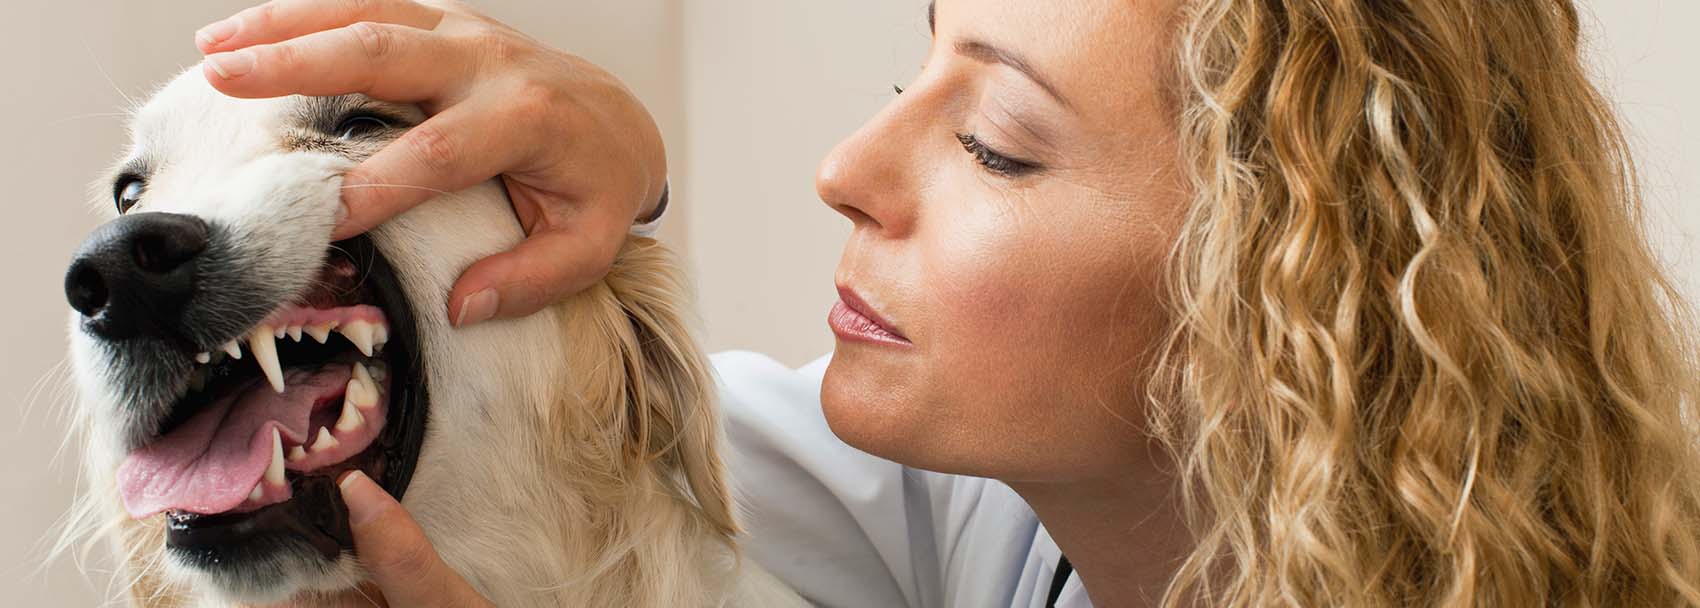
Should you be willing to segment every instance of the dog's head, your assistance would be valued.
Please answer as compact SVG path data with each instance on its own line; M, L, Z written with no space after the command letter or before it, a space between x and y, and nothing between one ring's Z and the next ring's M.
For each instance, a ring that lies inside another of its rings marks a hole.
M78 251L67 274L73 365L87 425L92 499L120 504L126 517L119 526L134 584L160 591L207 593L237 601L276 601L303 591L347 589L362 578L334 478L359 468L408 505L448 558L477 579L499 576L472 562L494 559L483 544L555 542L535 502L549 496L564 463L582 467L609 435L632 450L599 474L630 477L622 467L646 466L652 445L669 446L662 477L687 479L674 490L727 532L731 527L713 453L713 416L704 410L709 385L700 358L679 326L666 271L619 289L632 272L654 272L667 262L628 246L609 281L543 315L461 331L449 327L444 298L458 273L476 259L509 248L524 236L498 182L443 195L360 238L331 243L344 172L424 118L417 109L358 97L239 100L219 95L192 69L162 89L134 115L132 147L99 189L121 216L97 230ZM672 349L657 355L657 339Z

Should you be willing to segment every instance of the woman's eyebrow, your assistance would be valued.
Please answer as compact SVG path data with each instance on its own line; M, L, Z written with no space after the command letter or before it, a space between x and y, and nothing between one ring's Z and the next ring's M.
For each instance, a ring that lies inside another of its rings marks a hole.
M965 40L957 43L954 48L958 54L983 62L1002 64L1018 70L1066 108L1073 110L1072 104L1024 58L1009 51L981 41Z

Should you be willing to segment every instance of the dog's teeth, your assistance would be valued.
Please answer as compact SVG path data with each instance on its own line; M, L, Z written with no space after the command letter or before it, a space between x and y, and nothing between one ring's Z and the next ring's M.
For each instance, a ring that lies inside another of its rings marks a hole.
M281 340L286 334L287 326L279 326L273 329L274 335L274 339Z
M307 457L307 451L301 446L297 445L290 448L286 457L287 461L291 463L297 463L303 460Z
M295 342L300 342L303 331L303 326L296 325L287 327L287 335Z
M370 357L373 353L373 324L363 321L352 321L337 330L350 340L359 350L364 355Z
M280 486L286 485L284 452L280 434L276 427L273 427L273 456L264 476L264 482Z
M282 371L277 355L275 341L272 328L262 325L251 334L249 341L250 349L253 353L258 364L274 391L281 394L285 389Z
M354 366L345 394L345 411L349 402L360 409L369 409L376 406L378 399L378 391L374 380L364 365L357 362Z
M196 362L200 364L208 364L211 360L211 354L206 352L202 352L197 354L195 358Z
M257 482L247 499L252 502L259 502L263 497L263 482Z
M374 381L375 388L386 378L387 374L386 366L381 362L375 361L369 370L369 375Z
M324 427L320 427L319 433L315 441L310 449L314 452L320 452L337 448L340 444L330 433L328 429Z
M330 332L335 326L335 322L328 322L320 324L305 326L304 331L322 345L328 341Z
M358 379L367 389L375 389L375 385L374 378L369 369L366 365L360 362L355 362L352 367L351 375L351 379Z
M223 352L233 359L238 361L243 357L240 349L236 340L232 340L223 346Z
M388 328L386 324L376 324L374 327L373 341L375 350L381 350L388 341Z
M338 419L335 424L335 430L344 433L350 433L360 428L364 422L363 416L359 413L355 395L350 394L346 396Z

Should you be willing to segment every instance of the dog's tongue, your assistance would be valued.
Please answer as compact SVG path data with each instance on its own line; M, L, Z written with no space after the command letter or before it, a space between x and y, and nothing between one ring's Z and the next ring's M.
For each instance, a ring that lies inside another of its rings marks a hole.
M294 444L305 438L313 406L320 399L343 391L349 376L348 367L332 365L310 373L290 372L285 393L277 394L264 382L256 382L211 404L165 436L131 453L117 471L117 481L127 513L138 520L170 509L199 514L214 514L229 511L242 504L264 473L273 456L272 428L276 428Z

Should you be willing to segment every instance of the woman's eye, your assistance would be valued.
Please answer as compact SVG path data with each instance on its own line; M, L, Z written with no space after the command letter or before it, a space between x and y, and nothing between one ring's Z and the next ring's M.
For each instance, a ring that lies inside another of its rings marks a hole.
M125 213L137 204L145 187L145 183L140 177L127 175L119 178L114 187L114 200L119 213Z
M980 142L977 137L971 134L957 134L957 138L967 152L973 156L976 162L992 172L1004 177L1014 178L1026 175L1037 171L1039 167L1031 163L1014 159L999 153Z
M366 114L358 114L343 119L337 126L335 130L339 139L344 140L351 140L388 129L391 125L382 118Z

